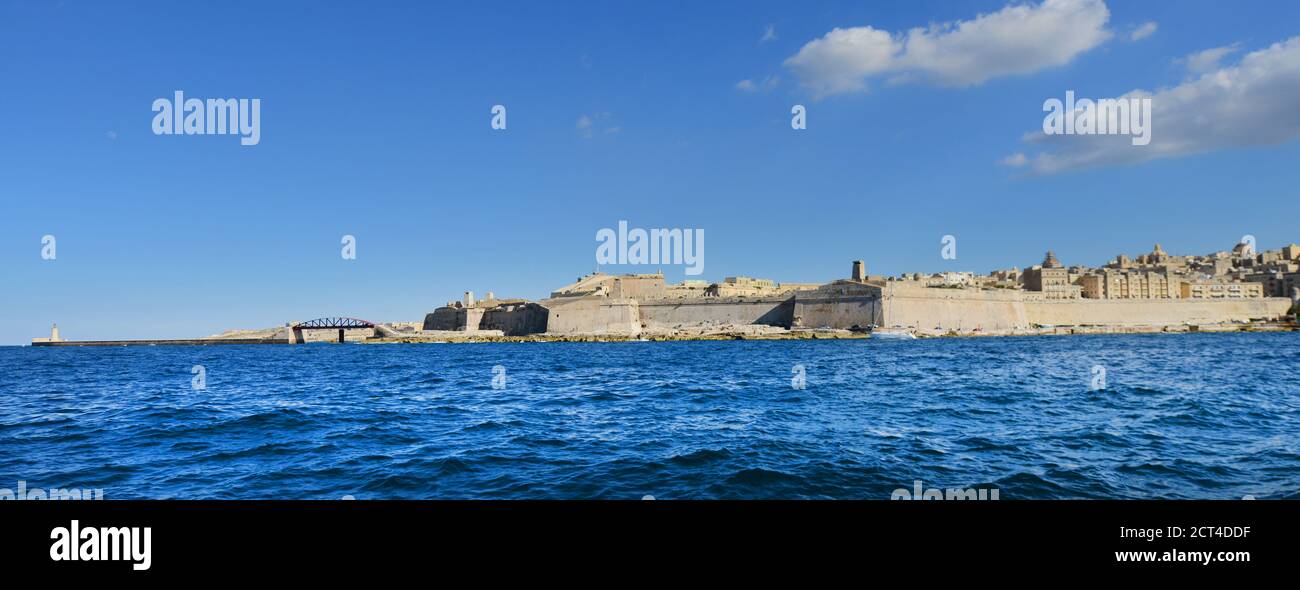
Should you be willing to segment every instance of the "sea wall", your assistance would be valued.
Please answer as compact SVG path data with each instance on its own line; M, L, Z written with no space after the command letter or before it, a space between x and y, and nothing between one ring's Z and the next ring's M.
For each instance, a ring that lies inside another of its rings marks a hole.
M792 325L800 327L821 328L865 328L875 325L881 325L883 320L882 289L877 286L845 281L832 283L813 290L793 292Z
M423 324L423 330L438 331L477 331L482 323L485 310L481 308L445 307L436 308L433 312L426 314Z
M1283 316L1291 305L1288 298L1271 298L1206 300L1043 300L1021 291L928 288L910 285L885 285L883 292L883 327L912 329L919 333L1000 334L1036 333L1041 326L1102 326L1125 327L1148 326L1174 326L1240 322L1256 319L1274 319Z
M983 290L938 288L898 282L864 284L839 280L815 290L794 293L793 325L807 327L854 328L874 325L888 329L906 329L922 334L1010 334L1037 333L1040 326L1173 326L1226 323L1280 317L1289 309L1291 301L1283 298L1217 300L1078 300L1058 301L1042 300L1038 294L1014 290L988 289Z
M1148 300L1080 300L1064 302L1040 301L1028 301L1024 305L1028 320L1031 324L1061 326L1130 326L1208 324L1244 321L1252 319L1274 319L1286 313L1292 303L1286 298L1253 298L1248 299L1152 301Z
M641 324L648 329L667 329L705 325L731 324L742 325L759 324L789 327L792 318L793 302L789 296L762 298L717 298L640 300L639 305L639 316Z
M642 330L659 331L723 325L760 325L813 328L868 328L901 329L929 335L1037 334L1046 326L1077 327L1127 327L1209 325L1282 317L1293 303L1285 298L1202 300L1043 300L1040 293L1006 289L971 289L927 287L912 283L836 281L812 290L796 291L792 295L758 298L638 299L594 295L555 297L536 303L517 304L491 309L439 308L425 317L424 330L498 330L513 337L537 333L639 335Z
M505 336L521 336L530 334L543 333L547 331L549 312L546 308L538 304L530 303L503 305L486 310L483 315L479 326L479 330L500 330Z
M600 296L585 296L583 297L565 297L548 299L540 302L549 312L546 329L547 334L603 334L636 335L642 331L637 300L609 298Z
M1031 326L1026 311L1023 295L1018 291L933 288L916 285L888 284L883 287L883 312L880 326L892 329L908 329L927 334L960 333L973 333L1008 334L1028 331Z

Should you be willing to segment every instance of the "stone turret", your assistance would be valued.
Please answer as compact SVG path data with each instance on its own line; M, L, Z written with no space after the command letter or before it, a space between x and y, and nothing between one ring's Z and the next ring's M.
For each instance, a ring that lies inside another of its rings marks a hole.
M852 269L851 280L858 282L864 282L866 279L866 273L864 261L860 260L857 260L852 262Z

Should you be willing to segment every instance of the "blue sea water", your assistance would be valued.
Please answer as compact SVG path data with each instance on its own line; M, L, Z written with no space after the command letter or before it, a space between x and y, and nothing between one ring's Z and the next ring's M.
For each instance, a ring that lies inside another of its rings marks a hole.
M916 340L670 342L62 348L0 347L0 488L102 488L107 499L384 498L888 498L896 488L998 488L1001 498L1300 498L1300 333L1034 337ZM1106 390L1092 391L1094 365L1105 368ZM194 389L194 365L205 367L206 388ZM801 364L807 387L791 386Z

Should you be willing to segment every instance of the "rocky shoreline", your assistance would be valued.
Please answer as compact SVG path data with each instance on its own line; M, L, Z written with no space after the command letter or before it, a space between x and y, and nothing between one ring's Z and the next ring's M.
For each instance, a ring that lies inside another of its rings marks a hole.
M367 338L361 342L374 344L395 343L473 343L496 342L606 342L744 340L803 340L866 339L874 337L869 331L825 328L806 328L786 329L763 326L735 326L704 330L680 330L643 333L637 336L614 334L587 334L507 336L496 331L492 333L474 332L418 332L408 336ZM912 333L917 339L934 338L969 338L1023 336L1047 336L1125 334L1167 334L1261 332L1287 332L1300 331L1300 325L1293 322L1256 322L1258 323L1167 326L1077 326L1043 327L1030 331L1019 331L1012 333Z

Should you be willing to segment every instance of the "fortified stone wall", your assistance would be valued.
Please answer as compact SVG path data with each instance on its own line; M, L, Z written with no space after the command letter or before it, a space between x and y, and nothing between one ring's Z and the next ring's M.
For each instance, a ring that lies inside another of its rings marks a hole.
M812 290L794 292L792 300L792 326L818 328L824 327L837 328L865 328L882 323L881 287L850 281L837 281Z
M1040 301L1024 303L1028 319L1032 324L1047 325L1105 325L1126 326L1206 324L1262 319L1272 319L1282 316L1291 305L1288 298L1255 298L1230 300L1179 300L1158 302L1138 300L1087 300L1067 302Z
M1008 334L1039 333L1039 326L1177 326L1279 318L1293 305L1289 298L1214 300L1042 300L1041 295L1017 290L936 288L893 281L836 281L813 290L797 291L793 295L755 298L653 299L642 300L594 295L551 298L537 303L510 305L492 309L439 308L425 317L424 330L499 330L511 336L537 333L638 335L643 330L666 330L724 324L846 328L877 326L886 329L906 329L922 334ZM327 334L310 334L311 338L327 338Z
M447 331L462 330L464 326L464 315L457 308L447 307L438 307L432 312L426 314L423 324L422 329L427 330Z
M666 329L714 324L736 324L740 325L759 324L788 327L792 318L793 302L788 296L761 298L726 298L659 300L643 300L639 302L640 323L648 329Z
M454 331L474 331L479 330L486 310L481 308L470 308L440 307L425 316L423 330Z
M549 310L546 333L559 334L604 334L637 335L641 330L637 301L629 299L617 299L598 296L557 298L542 301L541 304Z
M547 332L549 311L544 307L535 303L504 305L487 310L484 314L479 328L485 330L500 330L504 335L513 336L521 336L531 334Z
M919 333L940 334L951 332L968 333L1008 334L1028 331L1031 327L1022 295L1019 291L933 288L916 285L888 284L883 288L883 316L880 325L885 328L911 329Z

